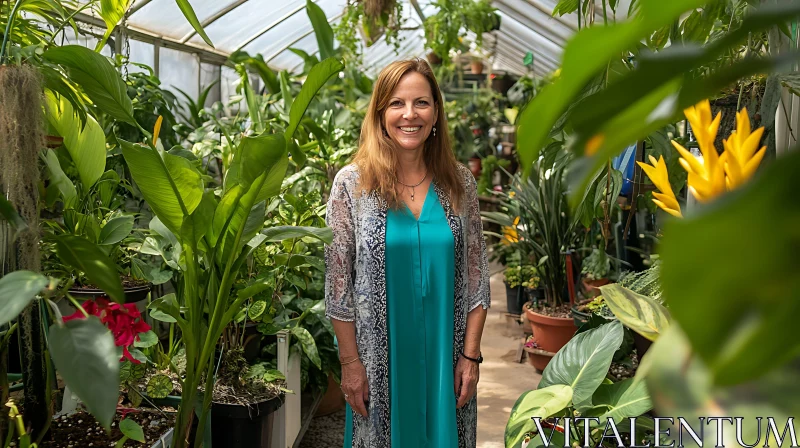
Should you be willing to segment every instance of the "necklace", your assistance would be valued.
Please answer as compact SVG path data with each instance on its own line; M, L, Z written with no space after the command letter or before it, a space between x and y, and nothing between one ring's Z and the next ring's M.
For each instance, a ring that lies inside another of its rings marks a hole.
M414 201L415 195L415 187L421 185L421 184L427 177L427 169L425 173L425 174L421 181L414 185L408 185L404 183L398 179L398 182L406 187L408 187L412 189L411 196L411 200Z

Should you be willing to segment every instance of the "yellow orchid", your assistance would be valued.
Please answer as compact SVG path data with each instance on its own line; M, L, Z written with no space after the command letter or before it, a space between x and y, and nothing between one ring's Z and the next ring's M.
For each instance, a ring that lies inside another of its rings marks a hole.
M728 139L723 141L726 156L724 167L728 190L733 189L741 185L755 173L766 151L766 145L757 150L758 146L764 131L763 127L752 132L746 108L744 108L736 115L736 130L732 132Z
M657 161L653 156L648 156L652 165L640 162L637 162L660 192L653 192L654 197L653 202L665 211L676 217L682 217L681 209L679 204L669 182L667 166L662 155Z
M687 171L689 190L698 201L707 202L726 191L725 172L724 166L726 154L719 155L714 145L721 119L721 113L718 113L713 120L709 100L704 100L693 107L687 108L684 113L692 127L703 157L702 161L698 159L682 146L673 140L672 144L682 157L680 161L681 166Z
M519 223L521 217L516 217L511 226L503 226L502 230L504 237L502 241L503 245L509 245L513 243L517 243L519 240L518 233L516 227Z

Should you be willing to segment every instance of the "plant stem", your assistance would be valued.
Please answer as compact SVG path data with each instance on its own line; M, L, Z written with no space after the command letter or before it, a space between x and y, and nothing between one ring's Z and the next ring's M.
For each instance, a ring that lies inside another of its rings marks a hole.
M5 64L5 60L6 52L8 41L9 34L15 20L16 13L23 2L23 0L17 0L9 15L3 38L2 47L0 47L0 66Z

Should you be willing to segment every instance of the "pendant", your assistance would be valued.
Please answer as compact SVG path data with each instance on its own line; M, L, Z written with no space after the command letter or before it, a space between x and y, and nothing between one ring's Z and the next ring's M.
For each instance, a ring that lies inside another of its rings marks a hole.
M411 200L414 201L414 193L412 193L411 196Z

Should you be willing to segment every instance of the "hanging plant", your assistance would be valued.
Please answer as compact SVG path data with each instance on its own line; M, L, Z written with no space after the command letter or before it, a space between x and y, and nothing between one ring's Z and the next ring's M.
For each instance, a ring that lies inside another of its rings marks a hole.
M439 0L431 4L439 8L437 13L427 18L424 24L426 39L426 46L431 49L434 54L444 60L446 65L450 63L449 53L454 49L458 49L463 46L463 39L471 30L475 35L475 44L480 48L483 43L483 33L498 29L500 22L500 18L489 0Z

